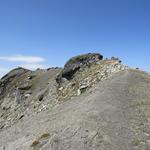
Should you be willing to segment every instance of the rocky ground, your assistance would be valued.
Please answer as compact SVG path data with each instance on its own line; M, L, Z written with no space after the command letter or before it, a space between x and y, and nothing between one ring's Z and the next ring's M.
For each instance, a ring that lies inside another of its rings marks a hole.
M0 103L1 104L0 111L0 129L6 128L17 122L17 121L21 119L25 116L29 116L51 107L52 106L56 103L56 95L57 90L56 81L56 75L60 72L61 68L51 68L47 70L41 70L39 69L35 71L32 71L21 68L16 68L9 73L1 79L1 85L0 89L1 93L0 98L1 98Z
M137 70L131 69L121 64L120 60L116 58L106 59L103 60L103 56L99 54L90 54L77 56L70 59L66 64L63 69L59 68L50 68L46 70L37 69L36 71L32 71L21 68L14 69L0 80L0 150L149 150L150 148L150 91L150 74Z

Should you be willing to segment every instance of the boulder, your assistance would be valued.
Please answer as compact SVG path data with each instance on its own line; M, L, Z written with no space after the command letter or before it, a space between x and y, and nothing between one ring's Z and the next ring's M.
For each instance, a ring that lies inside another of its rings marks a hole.
M30 70L22 68L23 67L20 67L16 68L12 70L0 79L2 80L0 81L8 81L9 79L9 82L11 78L12 79L25 73L30 71Z
M89 54L79 55L74 57L69 60L65 65L63 69L59 75L57 76L56 81L59 83L61 83L62 79L64 78L68 80L71 80L73 76L81 67L85 65L89 65L89 64L97 62L103 59L103 56L101 54L95 53L87 53Z
M7 74L0 79L0 100L5 94L6 96L8 92L9 94L9 90L12 89L13 89L14 84L13 82L14 80L16 85L18 83L17 80L18 79L23 75L26 73L31 72L30 70L22 68L23 67L19 67L17 68L16 68L7 73Z

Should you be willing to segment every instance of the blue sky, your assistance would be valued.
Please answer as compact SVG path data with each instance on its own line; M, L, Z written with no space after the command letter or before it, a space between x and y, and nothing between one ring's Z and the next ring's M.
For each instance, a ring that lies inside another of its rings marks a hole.
M21 66L31 69L35 69L37 67L45 68L55 66L63 66L67 59L75 55L91 52L98 52L102 54L106 57L116 56L123 60L123 63L134 67L138 67L150 71L150 0L0 0L0 77L9 70L14 67Z

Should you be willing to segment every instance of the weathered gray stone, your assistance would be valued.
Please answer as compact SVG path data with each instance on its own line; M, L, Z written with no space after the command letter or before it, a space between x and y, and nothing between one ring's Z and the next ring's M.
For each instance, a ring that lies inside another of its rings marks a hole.
M77 70L79 70L81 66L88 65L92 63L94 63L98 62L98 61L103 59L103 56L97 53L89 53L87 54L81 55L71 58L65 65L62 71L57 77L56 79L58 83L61 83L62 82L62 78L66 78L68 80L72 79L73 75L75 74Z

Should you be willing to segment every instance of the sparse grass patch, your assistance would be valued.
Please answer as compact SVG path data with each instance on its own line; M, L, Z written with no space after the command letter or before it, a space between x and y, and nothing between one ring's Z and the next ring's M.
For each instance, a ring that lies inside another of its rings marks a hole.
M50 135L49 133L45 133L43 134L38 138L34 141L33 142L31 145L31 147L34 147L39 146L37 147L42 146L43 142L43 141L47 140Z
M137 139L138 140L133 140L132 143L135 147L136 146L140 145L140 141Z
M48 133L43 133L45 134L41 135L40 139L47 138L51 135Z

